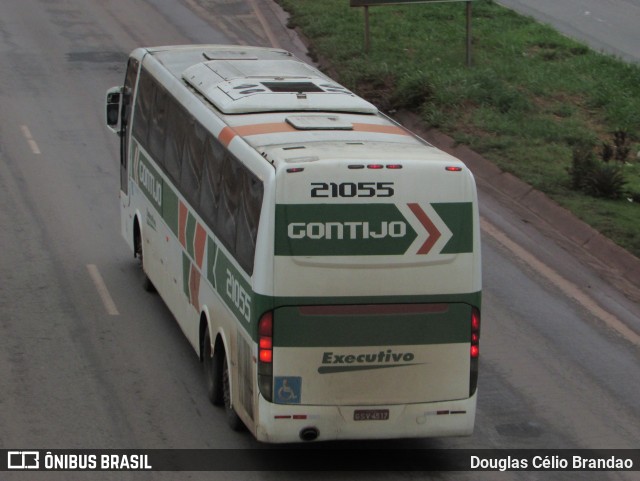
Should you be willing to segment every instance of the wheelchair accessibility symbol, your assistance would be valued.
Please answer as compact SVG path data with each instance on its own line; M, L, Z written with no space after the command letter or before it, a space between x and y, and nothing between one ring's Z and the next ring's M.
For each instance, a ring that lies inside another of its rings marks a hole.
M275 377L274 383L275 403L280 404L300 404L301 400L301 377Z

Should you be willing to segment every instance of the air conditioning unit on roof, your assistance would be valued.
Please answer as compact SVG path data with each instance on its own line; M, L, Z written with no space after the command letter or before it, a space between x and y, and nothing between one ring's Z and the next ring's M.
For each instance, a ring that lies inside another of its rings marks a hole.
M302 111L344 112L374 114L379 111L376 107L330 79L314 68L297 60L262 60L245 58L217 60L200 63L189 68L182 74L183 79L224 114L235 114L285 111L297 112Z

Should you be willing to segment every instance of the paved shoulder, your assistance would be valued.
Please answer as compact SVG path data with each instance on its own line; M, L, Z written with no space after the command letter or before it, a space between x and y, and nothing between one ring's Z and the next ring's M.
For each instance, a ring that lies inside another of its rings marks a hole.
M586 43L595 50L612 54L628 61L640 62L640 51L638 47L640 40L638 21L640 17L640 2L636 0L620 0L604 2L600 0L566 0L562 1L552 0L498 0L498 3L553 26L566 35Z

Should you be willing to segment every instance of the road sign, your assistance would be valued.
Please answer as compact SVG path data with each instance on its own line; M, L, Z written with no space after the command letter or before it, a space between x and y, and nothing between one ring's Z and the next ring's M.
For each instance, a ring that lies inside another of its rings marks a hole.
M472 44L471 35L471 13L472 11L471 2L475 0L350 0L350 7L364 7L365 21L365 52L369 53L370 45L369 22L369 6L376 6L407 4L430 3L447 3L466 2L466 62L467 66L471 66L472 62L471 48Z
M350 6L353 7L371 6L388 5L400 4L419 3L444 3L463 2L461 1L469 2L474 0L350 0Z

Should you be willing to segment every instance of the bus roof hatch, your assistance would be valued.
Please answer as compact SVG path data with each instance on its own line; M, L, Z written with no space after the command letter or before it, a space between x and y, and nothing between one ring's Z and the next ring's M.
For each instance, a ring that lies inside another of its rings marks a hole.
M182 78L224 114L237 114L261 112L289 111L346 112L366 114L375 114L379 111L376 107L325 76L320 72L302 62L294 60L276 60L257 62L252 59L225 59L199 63L183 71Z

